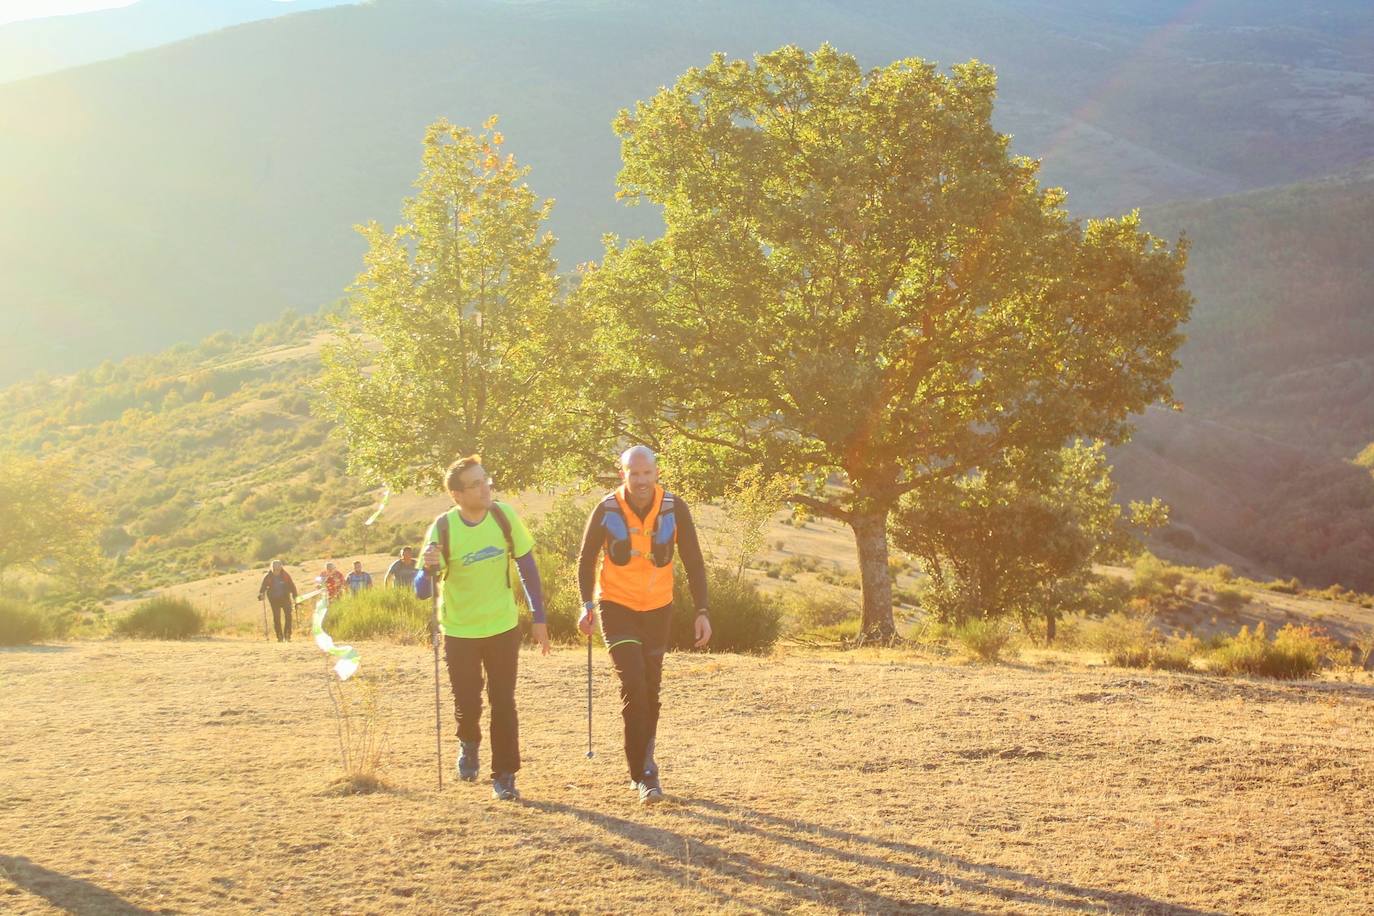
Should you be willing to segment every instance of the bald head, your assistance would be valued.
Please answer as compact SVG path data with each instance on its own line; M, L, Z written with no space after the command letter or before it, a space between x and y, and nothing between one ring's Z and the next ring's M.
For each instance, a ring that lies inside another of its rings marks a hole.
M639 505L646 505L652 498L660 475L654 452L645 445L637 445L626 450L620 457L620 474L631 501Z
M657 467L656 455L649 447L641 444L631 447L622 453L619 460L622 471L631 467L632 462L637 459L651 467Z

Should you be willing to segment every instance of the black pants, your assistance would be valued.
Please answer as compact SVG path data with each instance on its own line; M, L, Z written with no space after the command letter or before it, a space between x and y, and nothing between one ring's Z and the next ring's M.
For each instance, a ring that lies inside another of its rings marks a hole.
M491 707L490 727L492 775L517 772L521 766L519 751L518 722L515 700L515 690L521 633L517 626L503 633L483 638L460 638L445 635L445 656L454 699L458 739L467 742L481 741L482 690L485 676L487 696Z
M617 604L604 601L600 604L602 632L620 682L624 728L624 749L631 780L643 779L647 747L655 739L660 711L660 692L663 664L671 627L671 605L647 612L634 611Z
M291 597L289 595L280 597L268 597L272 609L274 629L277 640L290 639L293 625L293 603ZM283 632L283 614L285 619L285 636Z

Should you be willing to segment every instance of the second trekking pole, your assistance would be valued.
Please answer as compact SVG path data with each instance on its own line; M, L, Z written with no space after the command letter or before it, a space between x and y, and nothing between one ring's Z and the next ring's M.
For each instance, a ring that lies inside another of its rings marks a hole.
M441 701L439 648L442 636L439 614L439 592L440 584L439 567L426 567L426 573L429 577L430 583L432 612L431 619L434 671L435 702L436 750L436 767L438 787L442 791L443 783Z
M262 617L264 637L264 641L270 641L268 630L267 615L266 602L265 598L260 597L260 601L262 612Z

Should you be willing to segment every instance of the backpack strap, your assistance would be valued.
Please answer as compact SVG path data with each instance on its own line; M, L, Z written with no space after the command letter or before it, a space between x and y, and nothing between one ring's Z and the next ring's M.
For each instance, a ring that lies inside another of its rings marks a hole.
M508 550L508 557L506 568L507 587L512 589L512 582L510 568L516 557L511 524L505 513L496 502L493 502L489 511L494 517L503 534Z

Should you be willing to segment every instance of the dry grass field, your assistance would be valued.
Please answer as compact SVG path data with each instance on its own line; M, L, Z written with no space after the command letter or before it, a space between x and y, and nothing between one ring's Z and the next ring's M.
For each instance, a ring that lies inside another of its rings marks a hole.
M596 659L595 759L585 760L585 653L574 649L522 656L523 801L495 803L482 783L434 786L432 665L426 648L362 644L362 673L379 687L388 743L382 792L344 792L323 656L308 641L282 645L218 638L179 644L103 641L0 651L0 910L7 913L868 912L1011 913L1369 913L1374 905L1374 688L1360 684L1247 682L1076 666L961 666L893 650L809 655L787 650L766 658L696 654L669 657L659 755L669 800L654 809L639 809L624 779L612 674ZM455 750L445 686L445 767Z

